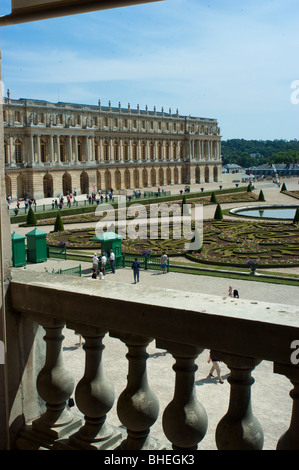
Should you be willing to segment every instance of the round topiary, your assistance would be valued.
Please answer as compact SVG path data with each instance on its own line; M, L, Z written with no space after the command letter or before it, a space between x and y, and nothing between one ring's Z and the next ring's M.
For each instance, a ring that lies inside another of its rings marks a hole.
M223 215L222 210L220 204L218 204L215 211L214 218L216 220L221 220L223 219Z
M33 207L30 207L28 212L27 219L26 221L27 225L37 225L37 220L34 212L32 208Z
M54 227L54 232L64 231L64 227L60 212L58 212L57 215Z

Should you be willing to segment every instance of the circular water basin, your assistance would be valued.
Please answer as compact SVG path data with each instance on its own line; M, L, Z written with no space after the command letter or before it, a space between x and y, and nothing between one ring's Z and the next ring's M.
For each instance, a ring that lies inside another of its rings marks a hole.
M296 210L299 206L293 205L295 206L283 205L273 205L269 206L265 205L266 206L262 206L256 207L257 206L246 207L231 209L230 212L232 214L244 217L248 217L262 219L266 219L293 220Z

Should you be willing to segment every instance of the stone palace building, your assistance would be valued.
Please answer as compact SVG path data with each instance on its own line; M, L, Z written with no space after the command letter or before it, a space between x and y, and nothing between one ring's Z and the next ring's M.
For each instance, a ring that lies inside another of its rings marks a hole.
M162 111L135 108L111 107L111 103L104 107L100 102L96 106L60 102L56 104L44 101L27 99L12 100L9 91L3 105L6 188L6 193L14 198L33 197L37 199L45 197L54 197L69 193L84 194L108 189L121 190L181 184L205 183L220 181L222 172L220 131L217 120L180 115L176 113Z

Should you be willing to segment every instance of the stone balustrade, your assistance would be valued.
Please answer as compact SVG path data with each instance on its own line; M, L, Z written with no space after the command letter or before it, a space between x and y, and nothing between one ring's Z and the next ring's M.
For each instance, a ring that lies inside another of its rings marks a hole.
M100 450L113 449L136 450L165 449L192 451L200 448L200 443L206 434L209 418L204 407L197 399L195 387L196 358L206 349L211 349L229 368L230 397L227 412L219 422L215 431L217 449L258 450L263 448L264 432L254 413L251 401L252 372L262 360L274 362L274 373L283 374L289 379L293 408L289 427L276 445L278 449L299 449L299 366L291 362L292 342L299 339L298 308L243 300L232 302L226 297L213 297L190 292L182 294L176 291L140 286L131 287L120 283L91 283L89 279L63 278L58 276L21 271L14 273L10 288L12 308L15 316L29 319L44 328L45 356L44 364L37 376L36 389L45 406L41 415L19 431L14 445L20 449L36 448ZM161 349L172 355L175 378L173 398L165 409L159 409L158 390L151 390L151 381L147 371L148 345L153 341ZM107 334L125 344L127 351L127 386L116 398L113 383L107 379L103 365L103 340ZM65 325L82 335L85 355L84 373L77 385L66 368L63 357L63 329ZM151 437L150 431L160 412L163 416L162 422L166 442L159 442ZM109 425L109 413L116 399L119 419L123 427ZM82 415L82 419L67 409L66 400L73 395Z

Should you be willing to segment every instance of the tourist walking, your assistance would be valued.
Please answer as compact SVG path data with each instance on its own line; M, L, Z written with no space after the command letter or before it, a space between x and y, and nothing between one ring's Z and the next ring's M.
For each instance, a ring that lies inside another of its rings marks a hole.
M98 267L99 259L97 255L97 253L94 253L93 259L92 262L92 270L93 268L96 272L97 274L98 270Z
M105 267L107 262L107 258L105 254L106 253L103 253L101 259L101 268L103 275L104 277L105 275Z
M112 249L111 248L110 253L109 259L113 275L115 272L115 255Z
M162 267L162 272L164 275L167 271L167 264L168 258L166 253L164 251L160 259L161 269Z
M220 383L224 383L222 378L221 377L221 372L219 364L219 359L215 358L210 350L210 353L209 358L207 362L210 363L212 360L212 366L209 373L209 376L214 377L213 373L215 369L217 374L217 375L219 382Z
M135 258L134 263L133 261L132 267L134 278L134 283L139 282L139 273L141 266L141 265L137 258Z

